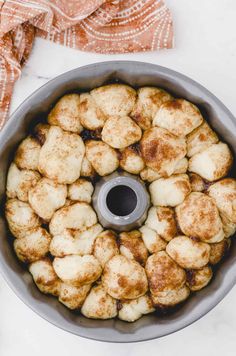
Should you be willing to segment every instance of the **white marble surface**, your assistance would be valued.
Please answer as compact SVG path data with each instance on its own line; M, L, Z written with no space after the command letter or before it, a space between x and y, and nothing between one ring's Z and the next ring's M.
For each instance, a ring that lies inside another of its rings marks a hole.
M70 69L90 63L115 59L124 59L137 60L159 64L179 71L193 78L205 86L220 98L236 116L235 84L236 80L236 35L235 26L236 0L166 0L173 12L175 24L176 48L172 50L156 53L133 54L109 56L84 53L66 48L38 39L35 43L32 55L23 70L21 79L16 83L11 109L14 110L29 94L52 78ZM24 305L13 293L0 276L0 356L31 355L37 356L53 354L60 356L77 354L82 355L106 356L131 355L140 356L144 354L167 356L180 354L194 356L198 355L231 356L235 355L236 343L235 333L236 327L236 288L212 311L202 319L191 326L177 333L161 339L142 343L121 345L95 342L80 338L60 330L43 320Z

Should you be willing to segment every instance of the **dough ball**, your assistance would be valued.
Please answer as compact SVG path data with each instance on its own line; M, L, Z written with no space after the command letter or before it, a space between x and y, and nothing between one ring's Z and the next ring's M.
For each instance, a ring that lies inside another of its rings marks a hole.
M21 172L18 168L15 163L11 163L11 164L8 171L6 189L6 194L8 198L16 198L17 196L17 191L19 184L19 183L21 180Z
M116 317L117 313L117 305L116 300L109 295L105 290L102 285L97 285L99 286L94 286L91 290L84 303L81 310L81 313L88 318L97 319L108 319Z
M199 175L194 173L190 173L189 176L191 186L191 190L194 192L203 192L205 189L206 185L203 179Z
M183 203L176 208L177 218L181 229L185 235L194 237L199 238L203 241L211 243L222 241L224 237L223 227L222 224L217 207L213 199L205 194L198 192L192 192L185 200Z
M84 156L85 150L84 143L79 135L63 131L62 129L56 126L52 126L49 131L47 138L44 144L41 149L39 157L39 171L48 178L54 180L58 183L70 184L79 178L81 169L82 160Z
M233 160L232 155L228 146L224 143L220 142L221 143L211 145L210 147L203 151L199 153L194 155L189 161L189 171L196 173L206 180L210 181L214 181L219 179L223 177L227 174L231 167Z
M81 307L87 296L92 285L88 284L83 286L78 287L65 283L61 283L60 291L59 296L59 301L63 304L68 308L72 310L81 308Z
M143 87L138 89L137 93L138 95L136 102L131 114L132 117L143 130L150 128L153 120L157 112L163 103L172 99L171 95L162 89L153 87Z
M154 295L154 294L151 295L152 301L155 306L160 307L173 307L178 304L186 300L189 296L190 292L189 288L185 285L184 286L178 289L169 290L158 292L158 293Z
M150 253L153 253L165 250L167 243L167 242L160 237L157 233L157 232L149 228L148 226L144 225L138 230L140 230L143 241L146 247Z
M45 258L31 263L29 267L29 270L32 275L34 281L37 286L41 292L47 294L51 294L55 296L58 296L60 291L61 286L61 282L57 276L53 268L52 263L49 258Z
M27 138L22 141L17 150L15 156L14 161L19 168L21 169L34 170L38 170L39 154L40 156L41 147L40 143L34 138L30 136L27 137Z
M145 167L140 173L140 175L141 179L148 182L152 182L162 177L161 176L159 173L148 167Z
M102 280L103 285L108 294L117 299L134 299L139 297L145 294L148 288L148 284L146 275L144 270L139 263L133 260L127 258L121 255L116 255L107 262L105 266L103 275Z
M120 308L118 314L118 318L124 321L133 322L137 320L143 316L143 315L154 312L155 310L153 306L151 298L146 294L147 295L145 295L133 300L123 301L120 302L119 305Z
M90 203L94 188L91 182L88 181L84 179L78 179L68 187L68 198L74 201L78 201Z
M182 203L191 191L191 187L188 175L184 174L174 175L168 178L162 178L155 181L150 184L149 189L151 196L151 200L154 206L158 206L156 205L163 206L169 206L174 207Z
M67 189L66 185L56 183L56 182L47 178L41 178L37 183L29 192L29 202L34 211L42 218L47 221L51 219L55 211L64 205L66 200L67 194Z
M170 208L164 207L151 207L148 213L148 215L147 219L145 223L148 227L156 232L162 238L167 241L170 241L175 235L176 237L177 229L175 218L174 210Z
M105 264L114 256L119 254L119 251L116 239L116 235L113 231L109 230L108 230L101 232L97 237L94 244L93 254L97 259L100 263L103 268L104 268Z
M155 117L153 121L153 126L158 126L166 129L173 134L179 137L187 135L200 125L202 124L203 118L198 108L194 105L188 101L183 99L175 99L166 102L162 104Z
M211 146L212 144L216 144L219 140L216 134L210 127L207 123L208 122L203 122L200 126L190 133L187 138L187 153L188 157L192 157L192 156L205 150Z
M159 173L152 169L148 167L146 167L140 172L140 176L142 180L150 182L150 183L156 180L161 178L161 176ZM188 161L186 158L182 158L181 160L177 162L175 169L173 173L174 174L181 174L186 173L186 172L188 168Z
M227 253L230 247L231 243L230 239L225 239L217 243L210 244L210 261L209 259L210 264L215 265L219 263Z
M17 198L20 200L27 202L28 200L28 193L31 188L34 187L40 178L40 174L38 172L30 170L19 170L14 162L10 166L8 173L7 180L6 193L8 198Z
M120 249L120 253L124 256L129 259L133 259L140 263L141 265L145 265L146 261L148 257L148 251L141 237L141 233L137 230L132 230L134 231L120 233L119 238Z
M106 121L102 131L102 140L112 147L114 148L121 149L125 148L133 144L141 139L142 133L140 128L130 117L126 116L122 116L120 117L116 116L110 118Z
M136 99L136 91L132 88L126 85L120 84L112 84L108 85L102 86L101 87L94 89L90 93L96 104L102 111L107 117L114 116L124 116L129 114L132 110L134 106Z
M39 218L32 209L28 203L20 201L17 199L10 199L6 202L5 209L5 215L8 222L9 228L11 232L15 237L20 238L24 237L27 233L36 227L40 226L40 222Z
M97 223L97 218L95 213L91 206L86 203L82 202L78 202L71 205L62 208L56 211L53 216L49 226L50 230L53 235L57 235L61 233L67 229L79 230L83 230Z
M50 112L48 116L48 121L50 125L55 125L61 127L63 130L72 132L79 133L83 130L80 120L79 103L80 105L80 96L77 94L69 94L64 96L58 101L54 107Z
M91 140L86 142L86 156L92 166L95 170L100 176L104 176L109 174L116 170L118 168L119 164L118 156L116 151L107 144L103 142L99 141Z
M179 161L177 163L175 169L173 173L176 174L182 174L187 172L188 168L188 159L185 157L183 158Z
M222 180L215 183L209 187L208 192L209 196L213 198L220 212L221 213L228 218L231 222L236 223L236 179L232 178L227 178Z
M206 286L207 285L208 285L213 275L211 267L207 266L197 270L188 270L187 273L187 280L186 284L187 284L191 291L196 291L200 290Z
M236 223L231 222L224 214L220 214L221 219L223 226L224 233L226 238L227 238L234 235L236 231Z
M85 230L81 232L79 231L70 232L66 230L60 234L53 237L50 246L50 252L53 256L62 257L67 255L74 254L83 255L92 254L95 238L101 233L102 229L101 225L96 224Z
M18 239L14 240L14 249L18 258L23 262L28 263L30 263L38 260L44 257L49 251L49 247L51 239L51 237L49 233L44 229L40 227L37 227L26 235L25 237Z
M60 279L64 282L78 287L84 284L90 284L96 281L100 276L102 272L101 266L95 257L91 255L77 256L79 255L70 255L62 258L56 257L53 262L53 266L56 273Z
M105 122L107 118L102 111L96 104L92 96L88 93L84 93L80 95L79 114L80 119L81 123L86 129L93 130L99 129L103 127Z
M124 170L132 174L139 174L144 168L144 162L140 154L133 146L130 146L126 148L121 152L120 163L120 167Z
M194 240L186 236L178 236L171 240L166 247L166 251L170 257L178 263L182 267L186 269L198 269L203 267L209 262L210 252L210 248L209 244L202 242Z
M186 280L186 273L175 261L171 259L165 251L161 251L156 253L155 253L148 258L145 269L146 269L146 273L148 278L149 286L150 290L153 295L158 295L156 294L160 292L173 290L179 289L183 286Z
M175 171L176 167L181 159L185 157L186 151L186 143L184 138L179 138L162 128L154 127L145 131L142 138L140 142L141 151L144 161L148 167L152 169L158 173L162 176L170 176Z
M81 170L80 175L83 177L93 177L95 173L94 169L90 162L89 161L85 155L82 161Z

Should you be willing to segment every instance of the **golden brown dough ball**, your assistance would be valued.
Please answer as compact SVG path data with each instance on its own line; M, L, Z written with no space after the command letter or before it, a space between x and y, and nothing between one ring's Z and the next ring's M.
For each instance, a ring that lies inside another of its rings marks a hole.
M153 87L143 87L138 89L137 93L138 95L136 102L131 114L132 117L143 130L150 128L153 120L157 112L163 103L172 99L171 95L162 89Z
M116 151L111 147L107 144L100 141L90 140L86 142L86 156L89 161L94 169L100 176L104 176L109 174L116 170L118 168L119 164L118 156Z
M174 207L182 203L187 196L191 191L191 187L188 175L184 174L180 174L178 175L174 175L168 178L161 178L155 181L150 184L149 189L151 196L151 200L154 206L169 206Z
M114 148L121 149L125 148L133 144L141 139L142 133L140 128L130 117L126 116L122 116L120 117L116 116L110 118L106 121L102 131L102 140L109 145Z
M227 218L224 214L220 214L221 219L222 223L225 236L225 238L227 238L233 235L236 231L236 223L234 223Z
M151 207L148 213L148 216L146 222L145 221L146 226L152 229L157 232L157 234L161 236L164 240L169 241L175 236L177 232L177 228L175 218L174 210L170 208L166 207Z
M74 231L64 230L61 234L53 236L50 246L50 252L53 256L62 257L67 255L74 254L83 255L92 254L94 244L96 237L101 233L102 229L101 224L96 224L82 231Z
M161 178L161 175L156 171L148 167L145 167L140 173L140 175L141 179L148 182L152 182L156 180Z
M100 276L102 272L102 269L99 263L95 257L91 255L86 255L82 256L76 255L69 255L62 258L56 257L53 261L53 266L56 273L61 280L66 283L76 286L81 286L85 284L90 284L96 281Z
M85 229L97 223L97 217L94 211L91 206L86 203L82 202L78 202L71 205L61 208L55 212L50 222L50 232L54 235L58 235L62 233L65 229L81 230Z
M84 144L80 136L76 134L63 131L60 127L55 126L51 126L49 131L45 142L41 149L39 157L39 163L38 167L40 172L45 176L50 179L54 180L58 183L65 184L70 184L79 178L81 169L82 161L85 153L85 149Z
M67 189L66 185L56 183L56 182L47 178L41 178L33 188L29 192L29 202L34 211L42 218L47 221L51 219L55 211L64 205L66 200L67 194Z
M186 273L175 261L171 259L165 251L162 251L155 253L148 258L145 269L146 269L146 273L148 278L149 286L150 290L153 295L157 295L157 293L165 291L180 289L184 284L186 280Z
M34 170L38 170L39 157L41 149L41 146L39 142L34 138L30 136L29 136L21 142L17 149L15 156L14 161L19 168L22 169Z
M205 121L187 136L187 153L188 157L192 157L194 155L203 151L209 147L213 144L217 143L219 140L216 134Z
M160 237L157 233L157 232L153 230L146 225L143 225L139 230L141 233L142 238L146 247L150 253L153 253L165 250L167 243L167 242Z
M158 126L166 129L173 134L179 137L186 136L201 124L203 120L203 118L198 108L194 105L188 101L183 99L175 99L166 102L162 104L155 117L153 121L153 126Z
M140 318L144 315L149 313L154 312L155 309L154 309L152 301L150 297L147 294L145 295L133 300L129 300L121 301L119 303L119 307L118 318L124 321L133 322L139 319Z
M217 243L210 244L210 261L209 259L210 264L214 265L219 263L223 258L225 256L229 249L231 244L231 240L229 239L225 239Z
M132 174L139 174L144 168L144 162L139 152L132 146L123 149L120 156L120 167L124 170Z
M110 85L106 85L92 90L90 93L96 104L102 111L107 117L114 116L124 116L129 114L132 110L134 106L136 98L136 91L132 88L126 85L120 84L112 84Z
M52 263L49 258L44 258L31 263L29 267L29 270L32 275L33 278L35 283L41 292L47 294L51 294L55 296L58 296L60 291L61 286L61 282L55 272L53 268Z
M191 291L196 291L200 290L209 284L213 275L211 267L207 266L197 270L188 270L187 273L187 280L186 284L187 284Z
M109 295L105 290L102 285L97 285L99 286L94 286L91 290L84 303L81 310L81 313L88 318L97 319L108 319L116 317L117 313L117 304L116 300Z
M107 262L105 266L104 271L102 278L102 283L104 287L108 294L117 299L134 299L139 297L145 294L148 288L148 284L146 275L144 270L139 263L133 260L128 259L121 255L116 255Z
M208 192L209 196L213 198L220 212L230 220L231 222L236 223L236 179L232 178L227 178L222 180L215 183L209 187Z
M196 173L205 179L211 182L219 179L223 177L227 174L231 167L233 160L231 152L227 144L221 142L211 145L210 147L203 151L194 155L189 161L189 171Z
M174 174L181 174L186 173L186 172L188 169L188 159L185 157L183 158L179 161L178 162L173 173Z
M23 262L28 263L30 263L38 260L44 257L49 251L49 249L51 238L50 234L44 229L40 227L37 227L30 232L25 236L23 238L17 239L14 240L14 249L18 258Z
M202 192L204 191L206 186L204 180L197 174L193 173L189 173L189 178L191 186L191 190L194 192Z
M186 155L186 142L184 138L179 138L169 132L165 129L156 127L154 127L145 131L142 138L140 142L141 151L144 161L148 167L154 170L162 176L170 176L175 171L176 167L181 159Z
M10 199L6 202L5 209L5 215L8 222L9 228L11 232L15 237L19 238L23 237L30 231L36 227L40 226L40 220L28 203L20 201L17 199Z
M133 259L140 263L141 265L145 265L146 261L148 257L148 251L141 237L141 233L137 230L132 230L134 231L120 233L119 237L120 251L121 254L129 259Z
M166 247L166 251L170 257L178 263L182 267L186 269L198 269L203 267L209 262L210 252L210 245L204 242L196 241L186 236L177 236L170 241Z
M58 300L68 308L72 310L79 309L83 304L88 294L91 287L89 284L78 287L65 283L61 283L61 285Z
M92 196L94 188L92 184L92 183L85 179L82 179L80 178L70 185L69 184L68 191L68 197L70 200L77 201L85 202L90 203L91 201Z
M80 120L79 112L80 96L77 94L69 94L64 96L58 101L54 107L50 112L48 116L48 121L50 125L55 125L61 127L63 130L72 132L79 133L83 130Z
M84 156L82 162L80 175L83 177L93 177L95 175L95 171L91 164L87 158L88 157Z
M103 268L104 268L105 264L114 256L119 254L119 249L117 244L116 235L113 231L109 230L108 230L101 232L97 237L94 244L93 254L97 259L100 263Z
M224 235L223 228L219 213L219 212L213 199L205 194L198 192L192 192L185 200L183 203L176 207L177 218L181 229L185 235L199 238L203 241L211 243L218 242L224 239Z
M107 118L102 111L96 104L92 96L88 93L84 93L80 95L79 114L80 120L83 127L90 130L94 130L102 128Z
M30 189L34 187L40 178L41 177L39 173L35 171L29 170L19 170L15 163L12 163L9 168L7 178L6 193L8 198L17 198L20 200L27 202L28 200L28 193Z
M161 175L156 171L148 167L145 167L140 173L140 175L141 179L147 181L151 183L152 182L161 178ZM181 174L186 173L186 172L188 168L188 161L185 157L176 163L175 169L173 173L174 174Z
M190 293L190 292L189 288L185 285L178 289L176 289L168 290L159 292L155 294L152 294L151 297L153 304L157 307L164 307L162 306L169 308L169 307L173 307L187 299Z

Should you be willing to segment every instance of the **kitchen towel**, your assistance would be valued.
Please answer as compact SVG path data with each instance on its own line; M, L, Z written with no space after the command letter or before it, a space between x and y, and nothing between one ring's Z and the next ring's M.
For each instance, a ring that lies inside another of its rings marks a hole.
M153 51L166 48L172 48L173 42L173 27L171 14L163 0L34 0L0 0L0 130L4 125L7 119L10 102L15 81L20 75L22 66L30 54L34 40L36 36L84 51L109 54L148 51Z

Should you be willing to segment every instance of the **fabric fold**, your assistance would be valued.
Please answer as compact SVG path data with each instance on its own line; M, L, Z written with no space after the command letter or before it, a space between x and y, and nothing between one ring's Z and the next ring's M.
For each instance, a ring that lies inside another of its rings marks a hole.
M173 48L173 27L171 14L163 0L54 0L50 1L44 0L0 0L0 126L0 130L6 121L11 97L14 85L20 74L22 66L29 57L35 37L39 37L77 49L84 51L109 54L133 52L153 51L165 48Z

